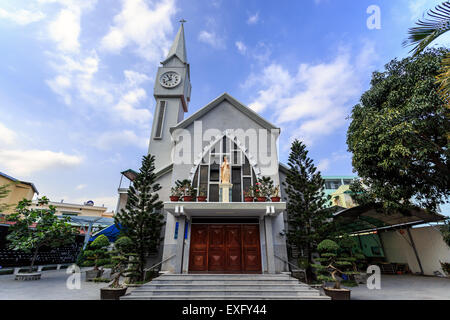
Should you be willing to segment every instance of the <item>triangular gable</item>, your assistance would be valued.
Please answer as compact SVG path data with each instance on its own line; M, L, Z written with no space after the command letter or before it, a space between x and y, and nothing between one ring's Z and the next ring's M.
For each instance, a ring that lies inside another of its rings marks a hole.
M220 96L196 112L192 115L176 125L175 127L170 128L171 133L176 129L181 129L185 128L204 115L212 110L226 100L233 106L254 121L263 127L269 130L274 129L281 130L269 122L252 110L244 105L240 102L231 96L227 93L225 93Z

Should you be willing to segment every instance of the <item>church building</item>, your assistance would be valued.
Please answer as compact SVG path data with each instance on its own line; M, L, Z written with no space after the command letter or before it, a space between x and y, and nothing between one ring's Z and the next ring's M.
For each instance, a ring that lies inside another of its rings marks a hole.
M187 56L183 23L182 23L166 59L162 61L155 78L154 93L156 103L148 153L155 156L155 172L162 187L158 194L164 203L165 228L158 256L153 259L155 263L162 260L161 271L175 274L208 273L274 274L288 271L286 237L283 232L287 228L286 203L282 201L246 202L244 193L261 178L270 177L275 186L280 186L280 197L284 199L283 183L287 169L278 161L278 138L281 130L227 93L221 94L189 117L185 119L191 96L190 67ZM204 202L197 200L187 201L170 201L170 194L177 181L190 180L194 188L207 198ZM126 206L126 189L119 189L118 211Z

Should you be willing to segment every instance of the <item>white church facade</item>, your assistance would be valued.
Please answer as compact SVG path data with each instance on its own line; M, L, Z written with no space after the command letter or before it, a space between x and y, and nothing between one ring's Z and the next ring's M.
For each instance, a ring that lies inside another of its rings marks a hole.
M286 168L279 164L277 145L280 129L269 122L225 92L185 120L184 115L188 111L191 94L190 67L187 58L183 23L166 59L160 64L155 81L154 92L156 103L148 153L155 156L155 173L162 188L159 192L160 199L164 202L165 228L158 256L153 261L162 261L161 270L173 273L266 273L273 274L288 271L286 237L283 231L287 229L286 204L283 200L277 202L244 202L244 193L250 186L254 186L259 178L270 177L276 185L281 185L281 199L284 199L282 183L285 178ZM170 201L171 188L179 181L189 179L195 189L204 191L207 201ZM126 206L126 189L119 188L118 210ZM224 167L228 168L227 181L223 181Z

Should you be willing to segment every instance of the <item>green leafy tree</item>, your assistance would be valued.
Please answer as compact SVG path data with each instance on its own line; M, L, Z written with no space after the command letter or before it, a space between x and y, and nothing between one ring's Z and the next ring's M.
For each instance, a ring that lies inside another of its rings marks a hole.
M324 209L328 200L323 191L325 183L320 174L314 165L313 160L308 157L308 152L305 145L297 139L292 144L288 162L289 170L284 184L287 198L288 229L286 232L288 242L302 250L307 261L308 266L306 270L308 281L312 280L313 276L311 267L312 261L312 254L320 241L327 237L331 229L331 224L330 220L332 216L331 212Z
M120 279L122 276L131 278L135 278L140 276L137 266L138 262L135 258L136 258L136 254L131 252L135 247L135 246L130 238L124 236L117 239L114 243L114 249L109 252L111 263L110 265L112 269L112 278L113 280L109 287L116 288L120 288Z
M7 220L15 223L10 228L10 232L7 237L9 244L9 248L13 250L21 250L28 253L33 253L30 266L30 272L31 272L40 249L45 246L50 247L59 247L73 243L75 239L76 229L69 224L70 217L60 217L56 216L56 208L50 204L49 209L30 209L31 201L24 199L18 203L15 212L8 216ZM45 196L38 200L38 206L47 205L49 201Z
M316 247L320 254L320 258L316 258L316 261L320 262L320 264L312 264L319 274L317 278L321 281L326 282L334 282L334 289L341 289L341 276L344 274L348 276L360 274L360 272L355 269L355 265L357 258L345 253L339 245L334 241L329 239L325 239Z
M132 252L136 253L138 263L137 267L139 275L139 280L144 280L146 261L150 253L157 251L161 240L161 231L164 224L164 217L161 211L163 206L163 202L159 200L159 196L157 192L161 189L154 172L155 168L154 163L154 156L148 155L143 157L142 164L140 170L128 191L128 199L125 209L122 209L115 217L115 222L121 230L121 234L130 238L134 246Z
M0 188L0 200L6 198L11 191L9 188L10 184L5 184L7 185L1 185ZM9 209L10 205L6 204L4 204L0 203L0 213L1 213Z
M358 104L352 109L351 122L347 134L348 150L353 153L352 165L362 179L354 183L351 187L355 201L361 205L369 203L383 203L384 210L399 210L411 207L414 203L433 211L437 210L438 205L447 201L450 188L449 142L447 135L450 129L449 112L440 96L436 93L437 85L434 80L439 71L441 58L449 51L433 49L417 56L399 61L395 59L385 66L385 71L373 73L370 89L363 94Z
M83 256L85 260L82 265L85 266L94 266L94 270L99 270L99 267L110 263L108 252L108 247L110 246L110 242L108 238L104 235L99 235L95 240L90 243L87 249L83 251Z
M409 29L409 37L403 42L404 46L413 46L412 52L417 55L423 52L427 46L428 46L435 40L450 30L450 1L446 1L427 12L427 18L419 19L415 27ZM442 60L440 73L436 76L437 82L440 86L439 91L443 100L449 103L450 93L450 55L448 52Z

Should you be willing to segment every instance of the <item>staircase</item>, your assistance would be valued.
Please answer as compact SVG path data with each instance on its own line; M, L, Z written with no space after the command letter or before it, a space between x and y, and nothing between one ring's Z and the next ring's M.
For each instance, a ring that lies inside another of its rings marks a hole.
M120 298L124 300L329 300L330 298L326 296L321 296L319 291L310 287L287 274L185 274L165 274L154 279L150 282L140 287L130 288L127 295Z

